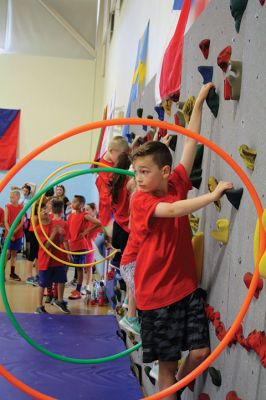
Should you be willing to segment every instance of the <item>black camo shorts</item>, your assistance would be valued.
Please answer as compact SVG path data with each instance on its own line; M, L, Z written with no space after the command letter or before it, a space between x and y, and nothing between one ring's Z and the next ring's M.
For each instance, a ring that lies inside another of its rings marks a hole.
M141 311L139 313L141 324L141 334L143 350L143 363L149 363L157 360L164 361L178 361L181 357L181 351L198 349L210 347L209 330L208 321L205 315L204 306L200 291L197 290L183 299L175 303L165 307L153 310Z

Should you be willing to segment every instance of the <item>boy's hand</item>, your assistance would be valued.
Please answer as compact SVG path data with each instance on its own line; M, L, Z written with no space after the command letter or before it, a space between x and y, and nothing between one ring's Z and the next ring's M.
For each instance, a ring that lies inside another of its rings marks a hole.
M233 183L231 182L226 182L220 181L215 189L211 194L213 197L213 201L216 201L220 199L226 190L234 188L233 187Z
M163 143L168 147L169 147L171 139L172 139L172 136L168 134L166 136L162 138L162 143Z
M15 240L15 236L13 234L10 239L13 243Z
M201 87L200 91L196 100L196 103L201 104L205 101L211 88L215 88L215 85L211 82L209 82Z

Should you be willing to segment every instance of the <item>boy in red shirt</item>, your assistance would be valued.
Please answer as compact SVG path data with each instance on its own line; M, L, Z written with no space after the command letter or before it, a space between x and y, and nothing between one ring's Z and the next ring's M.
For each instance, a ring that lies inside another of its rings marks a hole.
M89 233L99 228L100 222L95 218L89 215L84 209L85 203L86 201L83 195L75 195L72 201L72 212L68 218L69 238L70 236L69 245L71 252L83 252L88 250L88 243L86 237ZM77 286L75 290L70 293L69 300L81 299L81 295L80 293L83 280L83 267L77 267ZM73 263L82 265L86 263L86 254L84 255L73 255ZM89 220L93 224L88 227L87 225Z
M21 279L15 272L15 265L16 261L17 253L21 251L23 234L23 230L24 216L18 224L14 232L8 245L7 260L10 256L10 265L11 269L10 276L10 280L21 281ZM9 230L17 216L23 208L23 205L19 205L20 193L17 189L10 192L10 203L6 205L5 210L4 222L5 228L5 232L4 237L6 238Z
M220 182L214 192L191 199L187 199L187 193L192 188L189 178L192 168L196 152L196 141L186 136L180 163L171 174L172 156L167 146L159 142L147 142L137 150L133 156L133 165L136 175L137 191L132 198L131 207L131 223L132 249L125 250L124 256L127 262L134 262L126 257L137 249L134 281L137 307L140 311L141 327L141 334L143 349L143 362L149 363L159 359L159 389L163 390L180 380L200 364L209 354L209 339L208 322L205 316L202 300L197 285L194 256L192 248L189 222L187 215L207 205L220 198L225 190L232 188L232 183L226 182ZM202 107L209 91L213 84L209 83L202 88L196 101L188 128L196 132L200 132ZM181 351L189 350L189 354L179 369L177 377L175 377L177 362L181 356ZM169 396L166 400L180 399L182 390L177 394Z
M63 299L64 288L66 280L66 268L64 264L54 259L40 246L38 253L39 286L38 301L38 305L35 312L37 314L47 313L43 304L44 289L51 287L53 283L58 283L58 299L54 303L55 306L65 313L69 314L70 313ZM46 205L42 203L40 216L45 232L51 241L60 247L65 241L66 234L63 227L59 224L51 220L48 214ZM37 228L37 232L41 241L49 251L59 258L63 258L63 253L59 250L55 249L46 239L39 225Z
M110 184L112 176L112 173L103 172L105 173L99 173L99 174L96 180L96 184L99 194L99 219L101 223L104 227L110 224L112 214L111 205ZM115 136L110 142L108 146L108 150L99 161L100 162L110 167L114 167L114 166L117 161L120 154L124 152L127 153L129 152L129 146L126 140L121 136ZM100 168L104 168L101 165Z

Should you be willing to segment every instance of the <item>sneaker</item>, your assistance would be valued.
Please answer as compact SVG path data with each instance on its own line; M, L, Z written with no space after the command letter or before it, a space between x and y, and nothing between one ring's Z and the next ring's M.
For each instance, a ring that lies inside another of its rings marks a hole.
M53 303L53 305L59 309L63 312L67 314L70 314L70 310L69 310L63 300L62 302L61 302L57 300L56 299Z
M33 286L37 286L38 284L35 279L34 277L28 277L25 282L27 284L29 284Z
M78 290L74 290L68 298L68 299L73 300L77 299L81 299L81 295L79 291Z
M82 294L80 295L86 295L86 286L83 286L81 289L80 293Z
M21 281L21 279L16 273L12 272L11 274L10 272L10 279L16 281Z
M123 308L128 309L128 305L129 301L128 297L125 297L124 301L122 305Z
M34 313L35 314L43 314L47 313L48 314L44 306L40 306L42 307L37 307Z
M135 334L140 334L140 325L137 318L132 318L130 321L129 318L126 316L119 321L120 328L121 327Z
M53 300L53 297L49 295L47 295L45 302L47 304L52 304Z

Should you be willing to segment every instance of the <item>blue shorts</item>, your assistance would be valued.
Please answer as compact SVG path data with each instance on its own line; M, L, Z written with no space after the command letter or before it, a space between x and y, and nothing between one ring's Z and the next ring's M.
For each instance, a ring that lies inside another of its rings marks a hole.
M78 264L85 264L86 262L86 254L82 255L73 255L73 263ZM83 252L87 250L78 250L79 252Z
M14 250L18 252L22 251L21 250L22 244L22 238L18 238L20 239L15 239L14 241L10 241L8 245L8 250Z
M48 269L39 271L39 281L38 279L39 286L44 288L47 287L51 287L53 282L54 283L63 283L67 282L66 267L64 266L61 266L57 267L48 267Z

